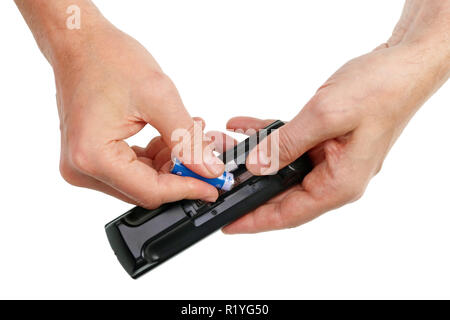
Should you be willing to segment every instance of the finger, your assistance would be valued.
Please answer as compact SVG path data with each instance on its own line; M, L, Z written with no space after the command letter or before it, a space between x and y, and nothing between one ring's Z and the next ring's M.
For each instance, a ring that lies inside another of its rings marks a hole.
M223 228L223 232L227 234L246 233L253 233L271 230L274 230L281 227L285 222L277 220L281 218L280 209L284 200L292 194L298 194L299 191L304 191L302 185L296 185L271 199L265 204L261 206L244 216L227 226Z
M149 166L154 167L153 162L153 160L148 157L147 156L147 150L144 148L136 146L132 146L131 149L134 151L138 158L138 160L148 165Z
M206 133L206 137L210 138L214 146L216 152L222 153L238 144L238 141L232 137L226 134L219 131L210 131Z
M263 120L255 118L249 117L234 117L229 120L226 125L227 130L237 131L235 130L237 130L245 132L251 130L259 130L269 125L275 121L276 120Z
M324 144L326 160L318 165L303 180L301 188L297 187L295 191L286 193L275 202L269 202L231 224L224 229L224 233L251 233L295 227L305 223L328 211L335 209L345 204L356 200L362 195L372 171L372 166L367 159L362 159L358 149L351 144L347 148L337 141L331 140ZM345 152L341 149L346 148Z
M141 157L146 156L146 149L138 146L133 146L131 147L134 152L135 152L138 157Z
M382 44L376 47L373 51L377 51L389 48L389 44L387 43L382 43Z
M146 157L139 157L138 155L138 160L151 167L154 167L152 159L150 159Z
M179 138L182 140L172 148L172 158L179 158L185 166L202 176L209 178L213 178L222 174L224 170L224 165L222 161L215 156L214 151L215 147L208 137L203 133L203 129L200 128L199 122L194 122L194 126L189 131L185 131ZM204 171L209 169L209 172Z
M207 201L215 201L218 195L217 189L199 180L191 178L181 177L171 174L164 174L160 175L151 167L138 160L136 155L130 147L123 141L114 141L105 146L99 156L95 157L89 162L95 164L88 171L92 176L112 187L135 201L140 205L150 209L158 207L163 203L186 199L201 199Z
M202 176L209 178L217 177L222 174L224 170L224 163L214 155L212 149L208 147L208 143L204 138L203 129L202 129L204 121L196 121L192 118L184 107L178 93L175 89L172 93L167 95L160 102L161 108L156 112L150 109L144 110L144 119L153 126L160 132L164 142L170 147L173 152L174 156L178 157L187 167Z
M120 192L98 180L84 174L74 169L69 170L71 171L67 170L63 175L65 180L72 185L78 187L86 188L98 191L109 195L125 202L132 204L138 204L134 200L126 196Z
M320 163L322 163L325 159L324 144L327 142L324 142L319 144L310 150L308 152L309 157L311 160L313 164L313 166L315 166Z
M161 136L159 136L152 139L145 149L145 156L151 159L154 159L157 154L162 150L166 148L168 148L167 144L164 142Z
M257 175L273 173L299 158L304 153L326 140L346 134L352 131L356 126L356 119L349 118L346 114L334 111L333 101L329 102L320 96L315 96L294 119L277 130L273 132L251 151L247 159L247 166L248 170Z
M166 149L161 150L155 157L152 163L153 163L153 168L158 171L168 162L171 162L171 150L168 148L164 148Z
M170 160L170 154L171 154L170 150L167 146L163 141L161 137L155 137L151 141L146 148L143 148L136 146L131 147L138 157L139 160L154 168L157 172L164 163Z
M159 172L160 173L171 173L171 169L173 162L171 161L169 161L167 162L160 167Z
M88 182L86 181L85 185L82 187L86 188L99 191L113 197L125 202L135 205L139 205L137 204L139 203L134 200L113 188L101 182L91 178L91 179L93 179Z
M277 203L282 201L290 194L297 191L304 191L303 187L301 184L297 184L285 191L277 195L265 203L269 204L272 203Z
M142 148L137 146L133 146L132 148L138 156L153 159L163 150L168 148L168 146L163 140L161 136L156 136L158 137L153 138L147 146L146 148ZM205 122L202 118L198 117L193 117L194 121L199 121L202 125L202 130L204 130L205 126Z
M199 199L209 202L215 202L218 197L218 192L216 188L204 182L194 178L188 177L181 177L171 173L159 175L158 185L161 189L162 203L172 202L184 199L190 199L194 200Z
M228 234L247 233L255 233L296 227L309 221L328 211L336 208L342 205L344 201L340 193L334 192L328 192L326 184L321 191L316 193L305 190L296 190L288 193L278 202L265 204L226 227L223 231ZM310 173L309 179L315 180L324 175L320 166L316 170Z
M202 130L206 130L205 129L206 124L204 119L200 117L193 117L193 120L196 122L200 122L202 125Z
M291 214L292 210L288 208L286 202L270 203L260 207L251 213L244 216L224 228L223 232L227 234L250 233L254 233L275 230L283 229L296 226L301 223L298 217L302 217L302 222L306 222L316 216L315 210L306 210L315 207L311 205L312 199L309 194L303 191L297 191L289 195L286 200L291 199L300 199L302 202L301 212L300 208L296 208L295 215Z
M167 161L171 160L170 155L171 154L170 150L167 146L163 141L161 137L154 137L145 149L140 147L133 146L132 148L138 157L146 163L151 165L156 171L159 171L160 167Z

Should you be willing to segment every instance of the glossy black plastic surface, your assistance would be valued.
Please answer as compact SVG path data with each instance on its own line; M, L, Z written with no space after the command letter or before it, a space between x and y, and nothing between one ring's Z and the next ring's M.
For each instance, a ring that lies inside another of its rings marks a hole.
M157 209L152 210L136 207L106 225L105 229L110 243L119 261L127 272L135 279L195 243L217 230L256 208L289 187L300 182L313 169L309 157L305 155L273 175L267 176L253 176L230 191L223 193L215 203L206 203L202 201L186 200L164 205ZM234 148L227 151L220 157L227 160L234 159L238 164L238 168L232 172L238 175L245 171L245 159L249 151L249 138ZM274 130L282 126L282 122L276 121L259 133L254 138L258 141Z

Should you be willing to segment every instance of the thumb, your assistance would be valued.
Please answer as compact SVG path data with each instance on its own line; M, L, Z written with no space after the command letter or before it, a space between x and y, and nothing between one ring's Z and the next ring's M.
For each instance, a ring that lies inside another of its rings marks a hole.
M277 130L261 141L259 145L250 152L246 162L248 170L257 175L263 175L276 173L280 169L293 162L309 150L326 140L346 134L354 129L353 123L339 112L337 113L333 111L333 106L324 103L316 95L302 110L294 119Z
M172 156L177 158L190 169L200 175L207 178L215 178L222 174L224 170L224 163L213 154L214 145L206 136L203 131L205 122L201 119L193 119L184 107L181 101L177 101L169 108L165 108L155 117L149 123L159 131L163 140L172 151Z

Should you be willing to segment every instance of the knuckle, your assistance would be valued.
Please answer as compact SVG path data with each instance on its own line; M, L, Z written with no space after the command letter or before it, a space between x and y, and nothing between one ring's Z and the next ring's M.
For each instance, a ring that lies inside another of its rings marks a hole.
M198 194L198 185L195 183L198 182L192 179L184 179L186 180L180 190L179 196L184 197L182 198L188 199L193 198L191 197L197 194ZM166 197L163 194L163 202Z
M322 128L327 129L344 125L349 125L353 120L355 115L356 115L355 111L347 108L338 101L335 100L326 90L315 95L307 105L308 110L312 115L313 117Z
M63 179L68 183L75 186L79 185L76 182L75 173L71 166L66 163L68 162L64 161L61 161L59 168L60 173Z
M375 169L374 176L378 175L378 174L382 169L384 163L383 160L380 164L379 163Z
M157 199L147 199L138 203L139 206L152 210L158 208L163 202Z
M147 92L147 98L156 103L160 103L165 100L169 97L177 94L177 91L173 83L170 78L161 71L150 71L147 75L145 80L141 82L143 86L143 92Z
M313 114L315 119L317 119L322 125L326 127L335 125L338 119L338 117L336 113L336 109L334 103L328 98L326 94L321 93L317 93L312 99L309 104L310 110Z
M84 173L89 174L95 174L95 169L93 163L93 153L90 147L86 143L82 142L78 142L70 149L69 158L73 168Z
M150 197L146 197L142 198L142 197L135 198L136 202L137 202L138 206L148 209L152 210L157 208L161 206L164 202L165 204L163 197L162 197L158 194L157 194Z
M347 187L344 192L344 200L349 203L352 202L359 200L363 195L365 191L365 187L361 186L361 184L354 184L352 185Z
M291 220L289 221L287 221L284 226L285 229L290 229L297 228L301 223L299 221Z
M188 181L188 184L187 182L184 196L186 197L190 197L196 194L198 194L198 186L197 181L193 180L194 181Z

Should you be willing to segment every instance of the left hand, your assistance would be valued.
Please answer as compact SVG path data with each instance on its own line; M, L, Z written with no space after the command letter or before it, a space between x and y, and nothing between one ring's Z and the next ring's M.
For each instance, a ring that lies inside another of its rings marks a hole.
M448 77L448 70L436 59L439 55L429 55L429 49L416 45L381 46L371 53L353 60L346 64L327 81L310 101L292 121L279 129L279 164L278 168L282 168L308 152L315 166L312 172L306 176L302 183L295 186L224 228L224 233L252 233L271 230L295 227L315 218L323 213L353 201L361 197L370 179L379 171L388 152L414 113L427 99ZM264 174L265 161L273 138L273 134L268 137L267 147L261 144L251 152L247 160L247 167L253 174ZM227 125L228 129L237 130L260 129L272 122L251 118L239 117L230 120Z

